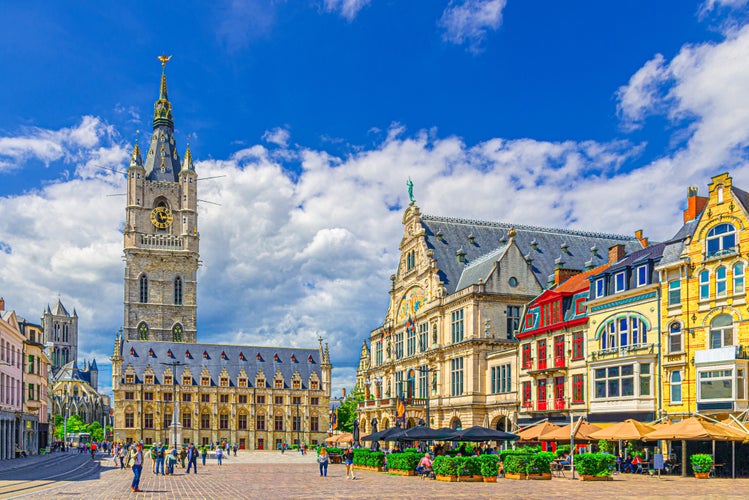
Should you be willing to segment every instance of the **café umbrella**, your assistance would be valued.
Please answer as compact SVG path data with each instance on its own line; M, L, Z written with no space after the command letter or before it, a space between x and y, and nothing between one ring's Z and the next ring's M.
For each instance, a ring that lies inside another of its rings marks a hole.
M491 441L507 441L520 439L518 435L480 426L473 426L462 430L456 431L448 438L445 440L454 441L478 442Z
M518 432L520 441L536 442L540 440L540 435L559 429L559 426L549 422L545 421L522 430Z
M641 440L646 435L656 430L656 428L633 419L628 419L623 422L621 422L594 432L590 433L590 437L597 440L603 439L608 441L627 440L625 441Z
M652 432L643 437L643 440L651 441L662 440L672 441L679 440L683 441L682 448L682 475L686 475L686 469L685 465L686 459L686 441L713 441L713 460L714 458L714 447L715 441L727 441L738 442L744 441L748 437L747 433L742 430L719 423L713 423L701 418L694 417L690 417ZM732 475L735 477L735 463L734 464ZM733 461L735 461L735 448L734 453Z

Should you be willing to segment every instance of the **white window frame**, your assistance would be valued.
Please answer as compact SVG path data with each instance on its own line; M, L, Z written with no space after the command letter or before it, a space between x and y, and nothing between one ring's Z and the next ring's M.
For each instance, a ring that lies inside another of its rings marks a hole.
M636 267L636 279L637 283L636 286L639 287L647 285L648 269L647 264Z
M600 278L596 280L595 285L595 297L598 298L603 297L605 294L605 280L604 278Z
M716 269L715 273L716 289L716 297L723 297L727 295L727 270L725 266L721 266Z
M745 283L744 278L745 272L745 267L743 262L737 262L732 267L733 291L733 295L743 294L745 291Z
M710 295L710 274L709 270L705 269L700 272L699 277L699 300L708 300Z
M683 391L681 371L677 370L673 370L669 376L670 396L670 404L682 404L683 398ZM678 388L678 399L674 399L674 389ZM674 380L676 376L679 380Z
M622 271L615 274L614 277L614 282L615 294L626 290L627 286L626 271ZM619 280L621 277L621 287L619 281Z

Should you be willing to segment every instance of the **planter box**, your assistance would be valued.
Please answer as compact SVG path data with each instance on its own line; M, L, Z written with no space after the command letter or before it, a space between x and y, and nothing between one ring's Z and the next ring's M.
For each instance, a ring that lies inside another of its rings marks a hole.
M457 482L458 480L458 476L454 475L445 475L437 474L436 476L436 480L438 481L451 482Z
M551 473L533 474L522 474L506 473L505 476L506 479L519 480L551 480Z
M483 480L483 476L458 476L458 482L480 482Z
M382 472L384 471L384 467L367 466L363 465L354 465L354 468L360 470L366 470L376 472Z
M415 476L416 472L413 470L402 470L390 469L389 472L390 473L394 475L407 476Z
M612 481L614 477L610 476L602 476L584 475L580 475L580 480L583 481Z
M695 472L694 474L695 478L700 479L708 479L709 477L709 472L701 473L699 473Z
M497 476L484 476L483 478L483 482L490 483L496 483L497 481Z

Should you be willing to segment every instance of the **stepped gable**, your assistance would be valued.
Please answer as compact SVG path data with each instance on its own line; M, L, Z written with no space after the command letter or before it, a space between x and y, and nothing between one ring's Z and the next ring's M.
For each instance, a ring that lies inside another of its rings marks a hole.
M171 367L161 364L176 361L187 364L177 368L177 383L181 386L181 377L184 369L188 367L194 379L193 384L199 385L203 369L207 368L210 374L212 386L218 386L220 375L225 368L230 378L230 386L237 386L239 374L243 368L248 377L248 387L254 387L256 374L262 369L267 384L272 388L272 381L279 368L283 376L285 383L289 386L294 373L298 371L301 377L303 389L308 389L309 378L314 372L322 382L320 352L317 348L288 348L194 343L152 342L123 340L121 353L122 359L122 373L118 374L122 378L129 365L136 371L136 383L143 383L143 375L149 364L155 375L155 383L163 383L163 372ZM190 351L190 358L186 357L186 351ZM226 359L222 358L222 353L226 354ZM291 360L293 354L297 362ZM313 362L307 361L311 355ZM278 362L273 358L278 355ZM170 350L173 356L167 355ZM240 359L241 352L244 359Z
M428 248L433 249L441 279L449 294L459 289L457 284L466 287L468 279L460 280L465 269L485 255L488 261L491 253L499 257L502 253L501 249L509 240L508 232L513 228L516 233L513 239L524 256L531 258L533 271L541 286L546 286L549 276L553 274L557 259L561 259L565 268L583 270L587 264L597 267L608 261L608 248L617 244L624 244L627 253L643 248L634 236L590 232L539 227L497 222L490 222L424 215L420 218L426 231L425 238ZM462 264L455 255L460 248L465 253L465 260ZM597 250L594 254L591 250L592 246Z

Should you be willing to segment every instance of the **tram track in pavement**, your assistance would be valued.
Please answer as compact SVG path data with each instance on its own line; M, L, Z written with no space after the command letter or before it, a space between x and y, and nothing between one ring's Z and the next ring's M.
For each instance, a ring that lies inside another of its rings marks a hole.
M107 469L102 467L100 462L104 457L99 460L91 461L87 456L80 460L74 460L72 468L67 469L53 468L45 472L44 465L57 460L45 461L31 466L18 468L1 473L0 478L10 475L10 479L0 479L0 499L19 498L30 495L38 494L98 475L101 471ZM67 465L63 461L61 465Z

